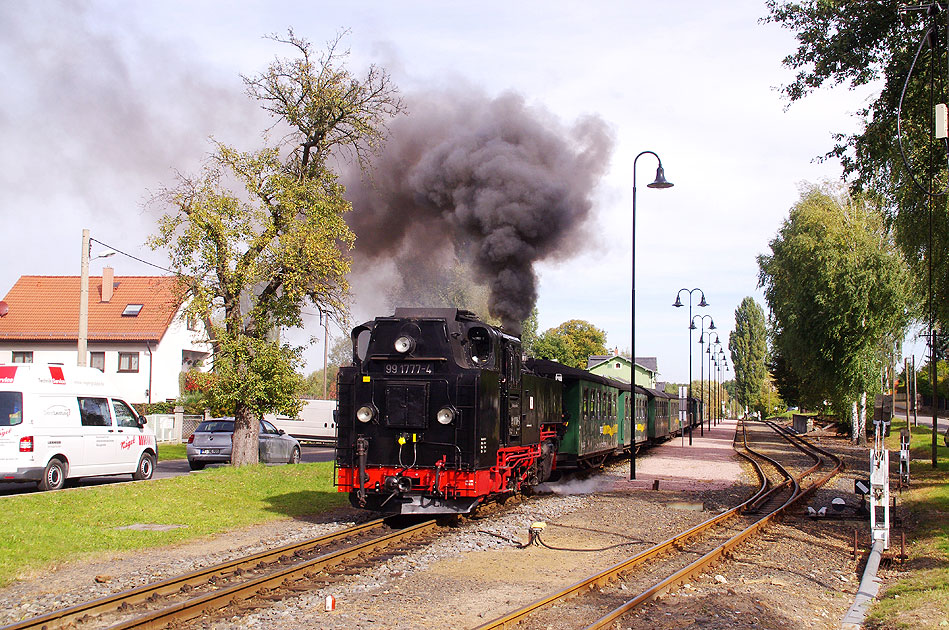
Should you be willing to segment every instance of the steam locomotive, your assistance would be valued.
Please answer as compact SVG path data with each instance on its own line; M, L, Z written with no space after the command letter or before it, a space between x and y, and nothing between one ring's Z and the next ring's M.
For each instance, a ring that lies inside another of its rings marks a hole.
M392 317L380 317L352 329L353 364L339 369L336 468L337 490L349 493L353 506L397 514L436 514L469 513L487 499L524 490L548 480L557 470L601 465L606 457L673 434L679 429L678 398L552 362L535 359L523 361L520 340L480 320L471 312L455 309L398 308ZM635 402L635 423L627 412L631 396Z

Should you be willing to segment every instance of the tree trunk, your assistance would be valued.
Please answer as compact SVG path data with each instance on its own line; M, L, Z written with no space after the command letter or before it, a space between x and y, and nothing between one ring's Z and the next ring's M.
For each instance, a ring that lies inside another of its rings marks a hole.
M867 407L866 403L867 399L867 395L865 391L861 393L859 404L859 412L858 425L859 431L857 443L862 446L867 446L866 415Z
M259 422L255 414L244 404L239 403L235 410L235 430L233 435L231 465L240 466L259 463L258 442Z
M859 434L860 436L859 417L857 401L853 401L851 412L851 423L852 431L851 440L854 445L858 444Z

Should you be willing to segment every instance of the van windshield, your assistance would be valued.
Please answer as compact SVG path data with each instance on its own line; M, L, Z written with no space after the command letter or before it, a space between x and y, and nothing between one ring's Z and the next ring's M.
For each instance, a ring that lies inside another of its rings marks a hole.
M22 421L22 392L0 392L0 426L11 426L20 424Z

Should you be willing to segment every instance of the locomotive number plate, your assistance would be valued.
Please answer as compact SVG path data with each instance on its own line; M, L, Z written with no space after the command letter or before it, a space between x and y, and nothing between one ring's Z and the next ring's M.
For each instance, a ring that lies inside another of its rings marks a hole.
M395 375L429 375L433 373L433 365L430 363L389 363L385 365L385 373Z

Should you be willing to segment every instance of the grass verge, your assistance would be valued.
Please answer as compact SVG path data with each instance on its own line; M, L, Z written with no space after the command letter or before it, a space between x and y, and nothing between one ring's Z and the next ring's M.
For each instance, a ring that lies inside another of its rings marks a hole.
M189 540L249 525L318 513L346 503L346 497L336 492L333 482L333 464L329 462L286 466L219 467L195 474L143 483L88 487L62 491L3 497L0 524L0 586L8 584L18 576L46 569L66 561L74 561L100 553L130 551ZM177 525L181 527L165 531L144 531L120 529L135 524Z
M159 461L178 459L184 459L187 457L185 444L163 444L165 443L159 445L158 449Z
M901 494L900 502L911 515L906 524L909 556L907 571L903 572L889 586L872 608L867 620L867 627L883 629L912 628L933 629L949 627L949 482L949 448L945 447L940 434L937 444L937 467L933 469L931 453L932 428L921 425L911 429L910 450L911 454L910 487ZM894 418L893 430L885 445L891 450L891 460L899 461L899 431L905 425ZM891 486L891 494L897 491Z

